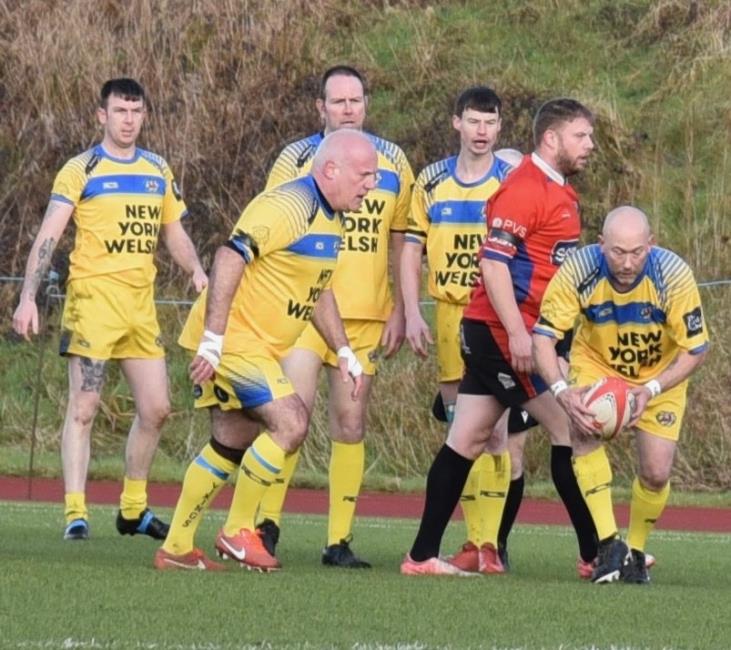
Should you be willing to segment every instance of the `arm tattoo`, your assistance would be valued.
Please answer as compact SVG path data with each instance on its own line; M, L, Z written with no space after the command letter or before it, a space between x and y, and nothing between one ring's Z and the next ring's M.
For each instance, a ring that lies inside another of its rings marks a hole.
M103 385L104 379L105 361L97 361L83 357L80 357L80 365L82 377L82 383L81 390L85 392L93 392L100 393Z
M39 287L43 280L50 266L53 252L57 242L52 238L47 238L40 246L38 251L36 268L34 272L28 279L25 291L33 296L35 296Z

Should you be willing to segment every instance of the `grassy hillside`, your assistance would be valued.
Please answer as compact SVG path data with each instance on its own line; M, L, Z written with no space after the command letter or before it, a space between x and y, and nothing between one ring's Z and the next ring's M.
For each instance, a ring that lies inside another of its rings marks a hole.
M364 70L372 88L369 128L401 144L416 170L454 150L456 142L449 125L450 106L460 89L472 83L491 83L506 102L502 145L528 149L531 115L547 97L572 94L596 110L598 149L590 170L578 179L587 241L593 240L606 210L627 201L648 209L659 241L687 257L700 280L731 277L731 160L730 52L731 10L724 1L549 0L502 3L462 2L364 2L349 6L333 1L213 2L57 2L0 2L0 216L0 275L20 275L56 171L65 159L91 144L99 134L92 114L99 85L110 76L130 75L140 78L152 98L153 110L142 144L165 155L175 170L191 211L192 235L207 262L244 205L262 187L266 171L282 144L318 128L313 101L319 73L334 62L349 62ZM677 476L681 484L714 489L731 485L728 457L731 405L718 397L719 387L731 385L731 337L724 326L731 309L731 287L703 288L715 352L694 381ZM420 475L443 432L426 414L435 379L433 361L421 364L405 353L383 369L371 416L372 444L369 460L373 471L402 476ZM9 369L0 379L0 442L26 449L36 351L6 342L1 351ZM183 359L174 353L175 413L162 450L174 458L185 458L205 434L205 419L190 416ZM64 370L50 354L43 370L42 448L55 449L64 400ZM119 448L132 411L130 399L113 374L96 438L100 451ZM305 464L319 471L325 464L324 414L319 410ZM161 253L160 296L184 297L190 290ZM7 331L17 286L0 286L0 306ZM183 311L164 306L161 313L172 342ZM545 467L543 448L535 444L529 466L538 473ZM627 444L613 447L622 473L629 471ZM54 260L63 269L72 238L67 236Z

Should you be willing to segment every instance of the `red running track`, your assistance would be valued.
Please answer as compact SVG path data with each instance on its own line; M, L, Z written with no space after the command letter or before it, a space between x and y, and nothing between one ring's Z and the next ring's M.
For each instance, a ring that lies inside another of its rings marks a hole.
M731 533L731 508L687 507L669 506L665 511L658 525L658 529ZM422 514L423 494L377 493L364 493L358 499L358 514L363 516L417 518ZM0 500L63 502L63 487L60 479L34 478L31 485L25 477L0 477ZM547 500L525 499L520 510L518 522L528 524L569 525L569 520L561 503ZM295 513L326 514L328 493L322 490L302 489L290 489L285 504L285 511ZM91 481L87 488L87 499L89 503L106 504L117 504L121 485L113 481ZM176 484L151 484L148 490L151 505L174 507L181 487ZM226 508L230 502L231 488L225 488L215 501L213 507ZM628 518L628 506L618 503L615 507L619 525L626 526ZM461 513L456 513L454 518L461 518Z

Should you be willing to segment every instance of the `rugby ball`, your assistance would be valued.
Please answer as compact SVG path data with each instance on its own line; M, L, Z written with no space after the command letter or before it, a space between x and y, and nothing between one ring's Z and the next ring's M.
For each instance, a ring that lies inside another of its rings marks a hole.
M632 416L634 409L634 396L630 391L628 384L620 378L614 377L604 377L593 384L583 397L583 402L594 415L594 424L600 438L606 441L612 439L625 428Z

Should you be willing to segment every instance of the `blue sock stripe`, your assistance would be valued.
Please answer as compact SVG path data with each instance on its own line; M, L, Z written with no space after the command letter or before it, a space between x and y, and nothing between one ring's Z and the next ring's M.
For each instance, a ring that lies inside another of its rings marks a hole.
M194 462L201 467L211 473L216 477L221 480L225 481L229 478L229 474L210 464L206 459L200 455L195 458Z
M138 533L146 533L148 526L154 517L154 514L149 510L147 510L144 515L137 529Z
M281 468L277 468L263 458L257 451L253 445L249 450L257 461L266 469L272 473L277 474L281 472Z

